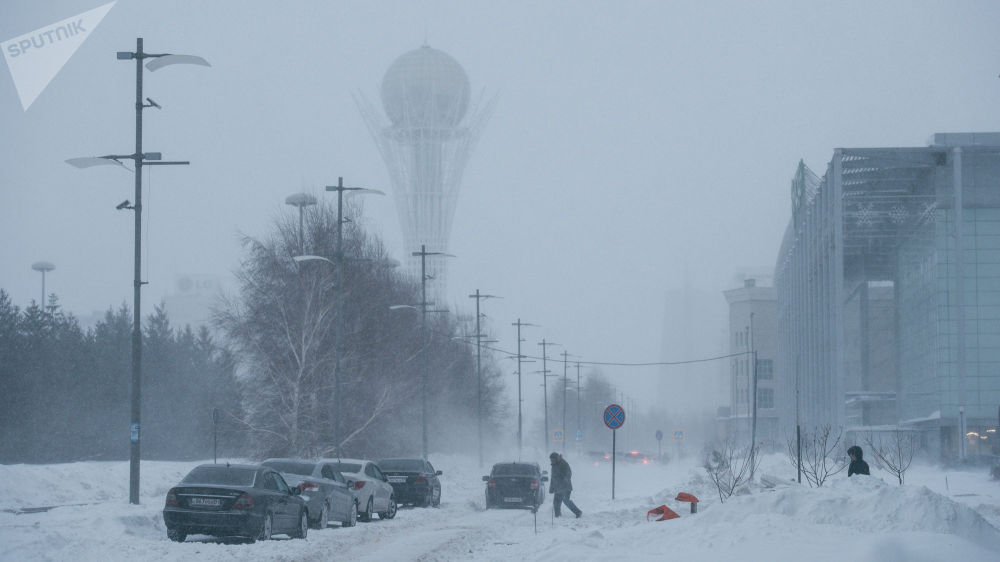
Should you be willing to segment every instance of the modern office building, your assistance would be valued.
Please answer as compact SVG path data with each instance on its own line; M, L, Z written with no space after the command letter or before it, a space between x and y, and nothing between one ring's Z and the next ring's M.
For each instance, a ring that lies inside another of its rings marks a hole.
M492 108L492 103L470 108L470 83L465 71L455 59L443 52L426 45L397 57L384 76L381 87L381 98L385 116L366 100L359 100L359 106L389 171L405 245L406 264L409 271L419 278L421 267L420 258L410 255L425 246L427 252L447 252L452 222L465 166ZM426 258L427 276L435 280L429 287L430 295L443 296L446 286L447 259Z
M930 453L959 459L995 448L1000 400L1000 133L935 134L925 148L838 148L821 178L800 163L792 183L792 214L775 267L780 350L777 367L777 401L780 424L793 429L797 420L807 429L827 424L858 430L890 426L918 431Z
M783 436L779 427L776 405L776 385L774 365L778 350L777 305L774 286L758 286L756 278L746 278L742 287L723 292L729 307L729 331L730 403L728 409L727 436L743 443L749 443L753 434L758 444L763 443L765 449L780 448L783 444ZM753 399L756 386L756 401Z

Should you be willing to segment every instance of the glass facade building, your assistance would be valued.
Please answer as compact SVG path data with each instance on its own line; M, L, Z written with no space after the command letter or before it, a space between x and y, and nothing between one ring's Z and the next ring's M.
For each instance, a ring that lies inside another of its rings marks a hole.
M931 453L952 458L996 451L1000 403L1000 133L934 134L928 147L837 149L822 179L801 163L792 183L793 212L776 265L775 280L778 301L780 350L776 367L777 405L783 427L794 428L796 421L806 428L827 424L859 430L896 425L920 431L923 443Z

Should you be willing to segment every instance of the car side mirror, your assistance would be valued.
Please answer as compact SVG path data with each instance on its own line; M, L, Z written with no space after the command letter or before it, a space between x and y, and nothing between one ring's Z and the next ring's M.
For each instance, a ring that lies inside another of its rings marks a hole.
M437 470L435 473L435 475L441 475L444 473L440 470Z
M289 488L289 494L292 495L299 495L302 493L302 489L298 486L293 487Z
M548 471L544 470L540 473L543 475L547 475L548 473Z
M546 476L542 476L541 478L541 482L548 482L549 480L550 479Z
M346 486L349 488L353 489L355 485L355 481L353 480L347 480L346 482Z
M482 476L482 481L486 482L489 481L489 476Z
M383 482L387 482L388 481L387 477L383 474L381 477L381 479Z

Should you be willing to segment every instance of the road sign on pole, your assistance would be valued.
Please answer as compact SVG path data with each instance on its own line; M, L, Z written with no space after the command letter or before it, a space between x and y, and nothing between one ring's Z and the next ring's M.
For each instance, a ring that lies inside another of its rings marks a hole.
M685 430L683 429L675 429L673 432L673 440L677 442L681 442L684 440L684 436Z
M619 404L611 404L604 410L604 422L606 426L613 430L617 430L623 426L625 421L625 411Z
M552 430L552 437L554 442L563 442L565 439L564 431L560 429Z
M616 430L622 427L625 421L625 411L619 404L611 404L604 410L604 422L606 426L612 430L613 437L612 450L612 499L615 500L615 485L616 463Z

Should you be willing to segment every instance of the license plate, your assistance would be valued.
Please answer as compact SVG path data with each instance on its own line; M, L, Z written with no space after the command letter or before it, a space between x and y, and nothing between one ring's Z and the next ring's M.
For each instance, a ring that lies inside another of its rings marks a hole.
M205 507L217 507L221 506L221 499L215 498L200 498L196 497L194 498L190 498L188 503L192 506Z
M387 480L391 483L405 483L406 481L406 477L404 476L389 476Z
M505 497L504 500L505 502L509 502L513 503L518 502L522 502L524 498L509 497Z

